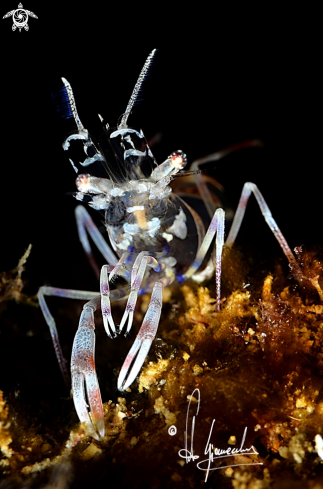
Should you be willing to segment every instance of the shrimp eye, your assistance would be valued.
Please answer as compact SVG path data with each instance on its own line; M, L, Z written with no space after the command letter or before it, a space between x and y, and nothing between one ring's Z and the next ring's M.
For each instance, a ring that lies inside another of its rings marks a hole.
M125 218L126 214L126 209L125 205L122 201L122 200L118 198L114 198L110 203L107 209L106 208L105 218L107 223L110 224L116 224L120 222Z

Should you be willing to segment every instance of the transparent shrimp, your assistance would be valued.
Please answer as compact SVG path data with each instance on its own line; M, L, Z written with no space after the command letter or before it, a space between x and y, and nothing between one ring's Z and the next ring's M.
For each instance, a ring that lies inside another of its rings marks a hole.
M187 164L187 156L179 149L158 166L142 131L128 127L128 120L155 55L156 49L147 58L131 96L125 112L116 128L112 128L99 116L104 128L104 138L96 143L82 124L77 111L72 88L66 79L62 78L63 86L60 92L59 110L65 118L74 119L77 131L68 137L63 145L64 151L76 144L82 144L86 157L83 162L75 163L70 159L72 165L77 174L75 199L101 212L110 243L106 243L84 207L78 206L76 210L77 229L84 251L97 276L100 274L100 291L96 293L41 287L39 293L39 301L52 336L58 361L65 381L69 385L69 378L59 342L55 322L48 309L44 297L49 295L88 300L83 309L74 341L71 362L72 389L75 406L80 421L88 423L97 437L105 434L102 401L95 368L95 311L101 309L105 330L111 339L122 333L128 335L132 327L138 295L145 292L152 292L147 311L137 336L121 368L118 380L118 390L127 390L137 377L147 356L158 329L162 307L162 291L176 280L181 283L190 278L200 282L215 272L217 310L221 305L221 272L225 230L225 212L214 200L199 171L199 164L218 159L224 155L241 147L257 145L257 141L251 141L208 156L193 163L192 174L211 221L206 232L203 222L195 210L184 200L173 194L170 183ZM244 185L241 197L226 244L233 245L241 225L249 197L253 193L264 217L290 263L297 266L292 252L272 216L264 198L255 184L248 182ZM111 303L128 297L125 311L119 326L114 323ZM92 253L88 234L106 261L100 272ZM119 276L126 284L111 290L111 285ZM215 262L206 258L215 247Z

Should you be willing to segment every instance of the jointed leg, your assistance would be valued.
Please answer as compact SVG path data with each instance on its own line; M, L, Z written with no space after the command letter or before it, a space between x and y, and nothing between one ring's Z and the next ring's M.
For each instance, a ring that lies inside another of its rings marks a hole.
M81 242L82 246L93 269L98 279L100 275L100 271L92 253L91 247L87 236L87 232L90 235L94 243L105 259L107 263L114 265L117 263L117 259L110 247L108 245L98 229L94 223L87 210L82 206L80 205L75 208L75 215L76 219L79 238Z
M164 287L168 285L173 281L174 277L171 276L162 278L155 283L149 305L142 324L135 341L126 358L120 372L118 379L118 389L122 391L126 390L133 382L138 374L147 356L153 340L155 338L159 323L162 305L162 294Z
M70 389L70 376L66 365L67 363L63 355L59 339L55 321L49 310L45 300L45 296L52 296L83 300L90 300L95 298L98 296L98 292L82 291L78 290L57 288L48 286L42 286L38 292L38 298L41 309L47 324L49 328L59 366L61 370L65 384L68 390ZM110 297L112 301L116 301L120 299L125 295L123 290L117 290L110 291Z
M245 212L249 197L253 193L257 201L261 211L268 225L275 236L289 262L298 268L298 265L294 256L284 237L273 218L268 206L265 201L261 193L256 185L250 182L246 182L244 185L238 207L228 236L226 242L227 245L233 245L241 225Z
M199 171L201 165L217 161L232 153L248 148L257 147L262 147L263 143L259 140L253 139L234 144L223 149L196 160L195 160L191 166L191 170L195 171ZM212 219L217 208L223 206L223 202L221 202L217 205L212 198L212 194L202 174L197 173L193 176L201 198L211 219ZM212 256L203 270L194 274L193 278L196 282L200 283L212 277L215 269L213 257ZM217 181L213 179L213 185L217 188L220 193L225 192L223 188ZM232 211L226 211L226 219L230 219ZM217 288L219 291L219 284Z
M258 147L262 147L263 143L259 140L255 139L234 144L223 149L206 156L198 159L193 162L191 166L191 170L196 171L200 170L200 165L217 161L225 157L230 154L243 149L247 148ZM203 178L202 174L198 173L193 176L200 195L209 214L210 218L212 218L214 214L216 209L216 205L212 199L212 195L204 179ZM220 191L223 192L223 187L219 183L215 181L215 183Z
M147 266L153 267L157 272L162 269L157 260L151 256L146 255L147 251L142 251L137 257L132 268L131 275L131 291L119 329L119 333L121 332L128 317L128 324L126 334L128 334L132 326L133 316L138 295L144 276ZM119 261L115 266L111 265L104 265L101 270L100 284L101 298L101 306L104 326L107 333L111 338L116 337L116 329L111 312L110 299L110 290L109 283L114 275L120 274L127 278L127 270L122 270L123 264L126 262L129 252L124 252ZM110 276L107 275L110 271Z
M297 262L288 244L272 216L270 210L257 186L250 182L246 182L244 185L241 196L228 237L225 244L228 245L233 245L241 225L245 212L249 197L253 193L257 201L261 211L268 225L275 236L290 264L293 264L294 269L299 269ZM216 277L217 299L217 307L219 310L220 300L220 291L221 263L220 248L217 243L216 252ZM208 278L213 267L211 260L210 260L206 267L202 272L194 274L193 278L198 282L202 281L203 279ZM195 265L199 254L204 257L209 245L205 245L205 250L203 255L202 249L204 245L204 241L193 264L183 277L187 278L192 275L191 270ZM211 224L207 234L209 233L212 224L211 220ZM221 241L219 238L220 246L224 244L221 245Z
M128 271L122 267L128 258L129 252L124 252L118 262L115 266L111 265L104 265L101 270L100 281L101 305L103 320L104 327L109 337L113 339L117 335L115 326L111 312L110 298L111 296L109 281L111 282L114 276L118 275L122 276L127 279L128 277ZM123 298L127 295L122 289L118 289L119 293L123 293ZM111 273L109 278L108 273Z
M217 305L217 309L220 310L221 286L221 268L222 252L224 241L224 211L221 209L217 209L212 219L203 241L201 246L192 265L190 267L183 275L181 281L190 278L198 269L211 245L213 239L216 233L216 270L216 285Z
M98 293L96 292L83 291L68 289L57 288L48 286L42 286L38 292L38 298L41 309L47 324L49 328L59 366L61 370L65 384L68 390L70 389L70 376L66 364L67 363L63 355L56 326L55 321L49 310L45 300L45 296L54 296L68 298L72 299L89 300L97 297Z
M71 369L73 397L74 403L80 422L85 422L90 426L94 426L95 430L103 437L105 433L103 409L100 391L95 368L95 361L94 357L95 351L95 332L94 313L100 306L100 295L84 305L80 320L78 329L74 339L71 360ZM89 412L86 401L85 385L89 407Z
M71 290L44 286L39 289L38 296L40 306L46 321L49 327L53 342L55 351L58 361L66 385L69 390L70 380L68 370L66 366L66 361L63 356L58 336L55 322L47 307L44 296L58 296L68 298L84 300L89 300L96 296L98 293L83 291ZM90 235L93 241L108 263L113 264L117 264L117 259L112 251L95 225L86 209L82 206L77 206L75 210L76 219L79 237L84 250L93 269L98 277L100 275L98 266L93 256L87 233Z
M100 283L101 303L101 309L103 320L104 327L107 333L110 338L114 338L117 336L115 327L111 312L110 297L110 293L109 280L108 273L111 272L111 265L104 265L101 269ZM112 334L110 331L111 328ZM114 268L112 265L112 269Z
M160 271L161 267L156 259L151 256L146 255L147 251L142 251L137 257L134 264L132 269L131 280L131 291L129 296L124 314L119 327L119 332L121 332L125 323L128 317L128 323L127 328L126 335L129 333L132 325L134 312L138 296L147 266L151 267L155 269L155 271Z

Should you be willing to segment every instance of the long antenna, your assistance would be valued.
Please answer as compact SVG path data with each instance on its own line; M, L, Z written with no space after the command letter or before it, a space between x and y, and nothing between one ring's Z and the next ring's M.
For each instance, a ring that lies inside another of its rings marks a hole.
M123 115L120 124L118 125L118 129L125 128L127 127L127 120L130 114L134 104L136 101L137 97L150 66L156 51L156 49L154 49L150 54L147 59L142 69L129 101L126 110Z
M79 118L78 113L76 107L74 96L72 88L70 84L66 79L62 77L61 79L66 89L67 94L69 101L71 110L76 124L79 132L84 131L85 129Z

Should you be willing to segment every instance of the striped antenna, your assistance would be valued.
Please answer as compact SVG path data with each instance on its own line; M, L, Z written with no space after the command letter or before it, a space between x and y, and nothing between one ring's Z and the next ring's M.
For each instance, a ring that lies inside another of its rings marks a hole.
M150 54L147 59L142 69L129 101L126 110L123 115L120 124L118 124L118 129L125 128L127 127L127 120L136 101L137 97L150 66L156 51L155 48Z
M75 101L72 88L70 84L66 79L62 77L61 79L66 89L67 94L69 101L71 110L76 124L79 132L84 131L85 129L80 120L78 114L76 107Z

